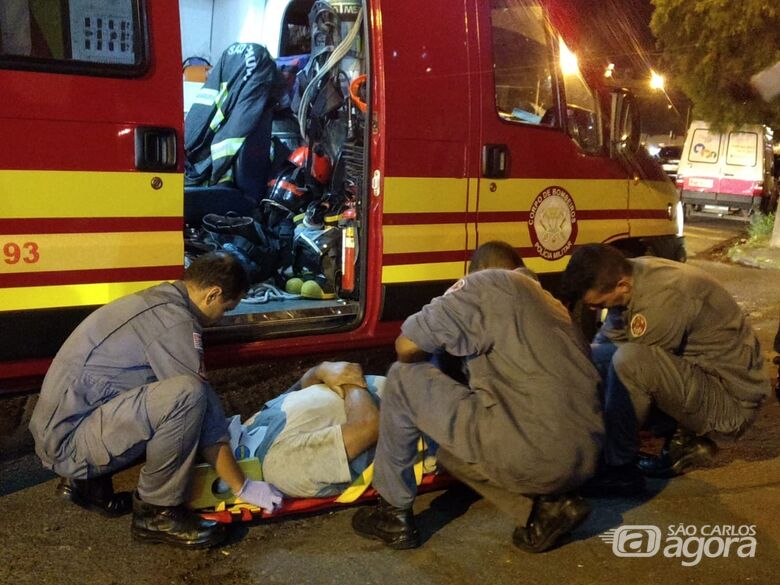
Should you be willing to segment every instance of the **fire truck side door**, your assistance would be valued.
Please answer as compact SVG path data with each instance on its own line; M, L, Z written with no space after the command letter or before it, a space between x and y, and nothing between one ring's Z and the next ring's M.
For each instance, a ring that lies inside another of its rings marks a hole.
M603 136L601 110L597 97L583 80L573 56L550 25L545 8L536 0L507 3L499 0L474 3L478 14L480 53L478 90L481 97L480 160L475 171L478 177L478 197L477 230L479 244L494 239L507 241L520 251L528 267L538 272L562 271L575 244L590 241L605 241L628 232L627 210L627 175L620 165L609 158Z

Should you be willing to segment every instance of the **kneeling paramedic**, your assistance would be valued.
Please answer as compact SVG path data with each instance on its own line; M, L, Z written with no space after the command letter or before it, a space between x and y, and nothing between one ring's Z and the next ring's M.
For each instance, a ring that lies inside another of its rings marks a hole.
M411 511L416 492L413 470L418 438L422 432L439 444L438 463L516 520L513 544L524 550L537 553L548 549L588 517L589 507L584 500L568 493L593 475L602 445L603 423L597 391L598 377L566 309L525 272L488 268L469 275L404 322L396 347L398 361L390 368L383 396L373 484L381 496L377 507L358 510L351 525L359 535L378 539L394 549L418 547L421 540ZM466 360L468 384L460 384L429 362L428 355L443 351Z
M216 469L219 476L244 500L271 511L282 502L282 495L269 483L246 480L229 447L226 420L218 398L205 377L203 365L202 326L215 322L237 305L249 286L245 271L234 257L221 251L200 256L187 268L181 281L161 284L117 300L96 310L77 327L56 355L42 385L40 398L31 417L30 429L43 465L61 476L57 492L80 506L116 517L133 510L132 533L137 540L168 543L186 547L202 547L220 543L226 535L222 526L183 508L197 452ZM145 457L135 494L113 492L112 474Z
M757 337L734 298L713 278L696 267L653 257L626 259L620 251L608 245L594 244L581 247L573 255L563 275L562 287L568 302L579 301L593 308L610 308L610 315L592 347L594 361L602 372L605 382L604 404L606 433L605 465L587 490L616 493L635 491L643 485L642 475L671 477L714 456L716 445L705 434L713 432L738 437L752 422L770 389L763 371L763 357ZM660 457L637 459L639 451L639 431L655 408L675 423Z

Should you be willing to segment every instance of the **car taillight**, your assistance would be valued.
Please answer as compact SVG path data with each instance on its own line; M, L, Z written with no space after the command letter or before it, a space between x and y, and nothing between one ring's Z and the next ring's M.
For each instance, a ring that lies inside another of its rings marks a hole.
M675 181L677 189L678 188L683 188L684 184L684 178L679 176L678 176Z
M764 182L760 181L758 182L754 182L753 184L752 195L755 196L759 196L763 195L763 183Z

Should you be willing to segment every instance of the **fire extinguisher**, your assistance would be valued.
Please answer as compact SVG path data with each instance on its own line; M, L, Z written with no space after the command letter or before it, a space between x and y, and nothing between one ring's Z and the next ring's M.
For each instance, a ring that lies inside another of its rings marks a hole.
M355 270L357 239L357 235L356 212L354 206L350 205L343 213L344 226L342 232L342 267L341 290L348 293L353 291L355 287Z

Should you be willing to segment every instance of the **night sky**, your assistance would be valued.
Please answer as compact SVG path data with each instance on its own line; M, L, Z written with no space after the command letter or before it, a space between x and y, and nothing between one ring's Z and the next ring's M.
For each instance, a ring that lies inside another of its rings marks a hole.
M612 62L625 73L627 68L631 69L631 76L645 77L647 71L658 60L655 51L655 41L649 29L649 21L654 8L649 0L571 0L571 4L580 16L587 40L583 57L587 60L592 60L599 65Z

